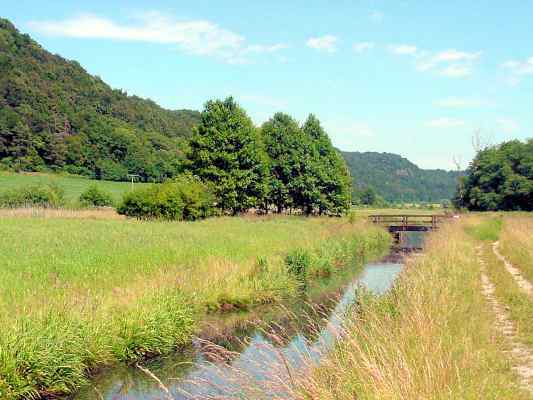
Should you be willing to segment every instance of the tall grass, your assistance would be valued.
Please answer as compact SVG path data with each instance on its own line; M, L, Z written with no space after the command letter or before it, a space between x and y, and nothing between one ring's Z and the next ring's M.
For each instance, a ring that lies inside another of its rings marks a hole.
M517 336L523 343L533 346L533 300L519 288L511 275L504 267L502 263L494 254L490 244L483 244L483 257L487 266L487 273L491 281L495 287L495 294L499 302L505 305L511 319L515 323Z
M465 234L462 225L451 223L429 237L424 255L411 259L393 290L383 297L363 296L356 310L348 320L344 334L334 349L313 371L311 376L299 383L299 398L306 399L479 399L524 399L529 398L518 386L517 380L506 357L503 339L495 329L493 315L483 297L480 286L480 269L475 252L476 241ZM487 231L495 232L493 227Z
M525 278L533 282L533 225L531 217L521 216L509 216L504 219L503 229L500 242L502 253L519 269Z
M129 362L167 352L188 343L198 321L210 312L248 308L260 304L279 302L297 295L306 284L287 267L286 256L296 248L308 255L309 279L345 267L352 257L382 252L388 247L390 238L382 229L364 224L350 224L343 220L326 218L268 218L222 218L192 223L152 222L51 218L1 218L0 225L3 234L0 249L3 258L0 273L0 398L35 398L72 392L84 382L87 372L117 362Z
M468 234L477 239L483 241L489 241L493 242L499 239L502 226L502 221L501 216L494 216L490 215L483 218L479 216L475 216L468 218L464 224L465 226L465 230Z

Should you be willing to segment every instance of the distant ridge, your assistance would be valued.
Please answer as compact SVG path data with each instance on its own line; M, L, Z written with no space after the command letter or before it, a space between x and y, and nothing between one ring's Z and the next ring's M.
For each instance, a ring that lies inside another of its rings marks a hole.
M370 186L374 188L376 192L388 201L417 202L421 201L436 202L453 198L458 178L464 172L448 171L437 169L422 169L407 159L397 154L373 152L341 152L351 172L354 187L361 189Z

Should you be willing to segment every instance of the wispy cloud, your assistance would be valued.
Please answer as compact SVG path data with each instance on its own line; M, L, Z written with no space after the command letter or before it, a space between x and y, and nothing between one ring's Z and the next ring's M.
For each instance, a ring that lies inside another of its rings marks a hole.
M312 37L307 40L306 45L311 48L318 50L332 53L336 51L336 45L338 40L336 36L330 35L326 35L318 37Z
M465 121L458 119L451 118L445 117L440 118L434 119L429 121L425 124L427 127L440 129L447 128L454 128L461 127L466 125Z
M432 52L420 49L416 46L407 44L401 44L399 45L393 45L389 46L389 50L392 54L402 56L411 56L415 60L414 64L417 71L424 72L432 71L439 75L454 78L463 78L469 76L473 73L473 67L482 55L482 52L471 52L459 51L455 49L451 49L439 52Z
M426 71L435 70L440 75L455 78L461 78L466 77L472 74L473 65L481 56L483 52L466 52L452 49L433 54L421 54L416 64L416 69L423 72Z
M359 43L355 43L352 47L355 52L360 54L372 49L375 47L375 44L371 42L360 42Z
M513 85L517 85L525 75L533 75L533 56L525 60L511 60L507 61L500 66L509 71L513 75L509 78L509 82Z
M500 118L496 120L496 123L499 129L506 133L510 134L515 133L520 129L520 126L518 122L512 119L508 118Z
M223 28L207 20L180 20L165 16L157 12L150 12L141 15L129 24L119 23L110 19L91 14L84 14L62 20L33 21L29 23L30 28L46 34L77 38L107 39L167 44L177 45L180 50L190 54L205 56L213 56L230 63L246 63L250 61L250 54L272 54L289 46L279 43L266 45L260 44L249 44L244 36Z
M471 98L466 98L451 97L443 99L434 102L435 106L443 108L454 108L459 109L472 108L489 107L493 105L492 103L486 100Z

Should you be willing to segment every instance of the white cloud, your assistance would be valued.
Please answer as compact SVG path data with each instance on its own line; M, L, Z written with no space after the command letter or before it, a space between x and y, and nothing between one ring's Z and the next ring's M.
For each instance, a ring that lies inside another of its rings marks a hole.
M399 44L401 45L393 45L389 46L389 50L392 54L399 55L416 55L418 51L417 47L413 45L403 44Z
M361 42L353 44L353 50L357 53L363 53L374 48L375 44L371 42Z
M29 23L31 28L40 32L51 35L81 38L111 39L116 40L171 44L177 45L182 51L195 55L214 56L230 63L247 63L249 54L264 54L276 52L288 46L284 44L258 45L256 44L250 45L243 36L205 20L180 20L171 18L156 12L150 12L142 15L136 19L134 24L117 23L109 19L90 14L85 14L59 21L33 21Z
M433 58L435 63L444 62L472 61L477 60L482 54L482 52L469 53L455 50L454 48L450 50L446 50L436 54Z
M523 61L513 60L507 61L501 65L501 67L511 72L512 76L508 80L511 85L514 86L518 85L523 77L527 75L533 75L533 57L530 57Z
M459 108L457 109L466 108L476 108L490 106L492 105L491 102L479 99L469 98L464 98L450 97L445 99L439 100L434 102L434 105L444 108Z
M529 75L533 74L533 57L529 57L529 58L523 61L518 61L514 60L508 61L502 64L501 67L511 70L514 73L518 75Z
M439 128L437 129L446 128L454 128L461 127L465 125L466 125L465 121L459 119L455 119L446 117L441 117L443 118L439 118L431 120L426 123L426 126L432 128Z
M338 38L332 35L326 35L319 37L312 37L307 40L306 45L311 48L332 53L336 51L336 45Z
M371 12L369 16L372 21L377 22L381 22L384 18L384 13L378 10L375 10Z
M499 129L506 133L511 134L516 132L520 129L520 125L515 120L508 118L500 118L496 120L496 124L498 125Z
M419 49L417 46L405 44L393 45L389 46L389 51L395 55L406 55L414 57L415 61L414 65L417 71L422 72L426 72L430 71L442 76L454 78L463 78L469 76L473 73L473 69L474 65L482 55L482 52L471 52L459 51L455 49L451 49L435 53Z
M424 72L425 71L436 70L439 75L455 78L461 78L466 77L472 74L473 65L481 56L483 52L467 52L450 49L435 54L427 53L422 55L417 62L416 65L417 70Z

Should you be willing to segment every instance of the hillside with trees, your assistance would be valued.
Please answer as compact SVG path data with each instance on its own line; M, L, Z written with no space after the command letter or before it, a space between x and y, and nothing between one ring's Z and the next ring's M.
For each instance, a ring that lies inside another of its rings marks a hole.
M341 152L351 173L354 190L354 199L369 195L373 191L387 201L392 202L398 201L405 202L439 202L452 199L459 178L464 172L440 170L442 169L428 170L422 169L408 160L396 154L372 152Z
M468 168L467 173L458 186L456 196L454 200L456 206L478 211L511 210L533 211L533 139L529 139L525 143L518 140L509 141L495 146L490 146L480 150Z
M186 110L175 111L165 110L153 102L112 89L99 78L89 74L75 61L66 60L45 50L27 35L19 33L8 20L0 19L0 159L4 167L28 171L51 170L62 170L99 179L124 180L128 172L138 173L143 181L160 180L178 173L188 138L192 135L192 127L199 122L199 112Z
M206 103L213 121L204 121L199 111L185 110L174 111L163 109L155 103L110 87L99 78L89 74L77 63L49 53L27 35L19 32L8 20L0 19L0 167L17 171L62 171L97 179L120 181L126 180L128 174L138 174L141 181L158 182L177 176L186 170L192 170L201 177L217 184L215 189L221 197L222 208L238 212L239 207L268 207L255 202L269 192L277 208L290 209L296 204L306 209L330 209L344 203L349 193L345 192L345 183L337 180L337 172L342 171L343 180L348 179L348 172L343 170L344 163L316 118L312 116L301 126L288 115L278 114L258 129L240 108L236 115L237 120L224 127L216 123L226 111L216 102ZM343 152L343 156L349 166L355 199L383 199L389 201L440 201L452 197L458 173L439 170L423 170L398 155L386 153L357 153ZM237 150L232 140L247 138ZM274 163L267 166L259 160L270 157ZM232 166L227 173L220 170L219 165ZM262 178L266 173L272 178L267 184ZM253 172L246 170L248 164L257 166ZM213 132L220 133L221 137L209 137ZM284 155L285 148L291 149Z

